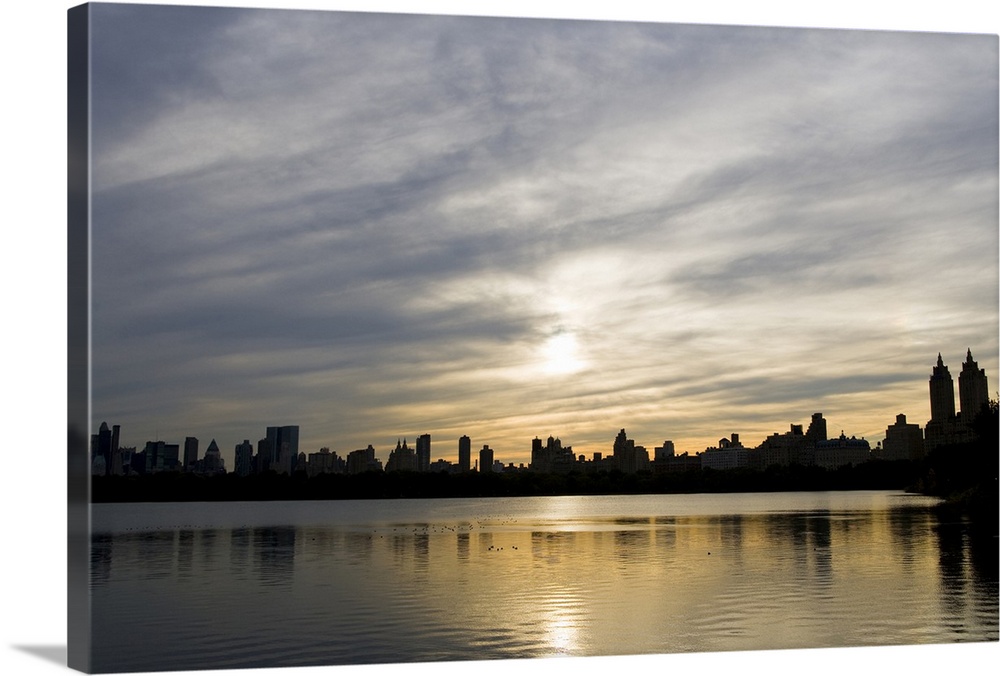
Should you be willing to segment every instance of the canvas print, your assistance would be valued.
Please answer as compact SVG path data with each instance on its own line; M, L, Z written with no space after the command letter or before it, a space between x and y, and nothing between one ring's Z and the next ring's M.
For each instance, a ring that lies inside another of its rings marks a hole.
M997 641L998 287L998 36L96 3L69 10L70 666L90 673L624 655Z

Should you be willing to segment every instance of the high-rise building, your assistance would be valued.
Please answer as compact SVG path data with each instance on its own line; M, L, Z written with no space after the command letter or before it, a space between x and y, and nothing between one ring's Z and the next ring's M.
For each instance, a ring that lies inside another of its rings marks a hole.
M371 471L382 471L383 469L381 461L377 459L375 448L370 444L366 449L361 449L350 452L347 457L346 464L346 469L348 474L358 474Z
M747 467L749 463L749 451L741 444L738 433L732 433L729 439L724 438L720 439L717 447L709 447L700 456L702 468L724 470Z
M186 437L184 442L183 461L183 470L191 469L198 460L198 452L199 440L194 437Z
M169 444L163 441L147 441L144 449L145 465L145 473L154 473L164 471L169 471L178 469L180 448L179 444Z
M416 471L421 472L428 472L431 460L431 434L421 434L416 441Z
M788 466L794 464L811 464L813 459L815 442L825 440L826 423L819 414L815 414L808 433L804 434L802 430L802 425L791 424L789 431L782 434L776 432L766 437L756 449L752 449L748 455L748 463L750 467L761 470L765 469L773 465L782 466ZM822 422L821 426L817 421L816 415ZM820 433L825 438L819 439ZM817 431L822 427L822 432Z
M163 447L162 464L162 469L165 471L175 471L179 469L180 461L180 445L165 443Z
M91 463L92 473L99 475L106 475L111 474L120 475L124 473L122 456L119 451L120 431L120 425L115 425L110 429L105 421L101 423L97 434L91 435Z
M270 442L266 437L257 441L257 451L255 456L254 471L258 473L263 473L271 469L271 459L273 454L271 450Z
M294 472L295 460L296 456L292 451L288 441L283 441L280 445L280 449L277 455L278 461L276 471L280 474L285 474L289 475Z
M417 471L418 463L417 455L413 449L409 448L405 439L401 442L397 439L397 446L391 452L386 462L385 469L386 472L394 472L401 471L410 472Z
M541 440L536 437L532 441L531 460L528 468L536 472L548 472L565 473L571 471L577 465L574 457L572 447L563 447L560 439L549 435L543 447Z
M116 474L123 475L130 475L135 473L139 470L133 470L134 460L137 455L135 447L122 447L120 446L115 454L115 458L113 462L113 470Z
M682 472L692 468L701 470L701 455L689 456L686 452L679 456L676 451L674 442L666 439L661 447L654 447L654 459L649 465L653 472L660 473ZM595 467L601 466L600 454L595 454Z
M221 452L214 438L212 439L206 451L203 461L203 471L208 474L222 473L225 471L224 466L224 462L221 456Z
M253 446L247 439L243 443L235 445L235 463L234 470L237 475L244 477L250 475L253 471L253 458L254 450Z
M269 469L274 469L280 473L293 473L296 469L297 459L299 452L299 426L270 426L265 429L270 453Z
M944 423L952 420L955 416L955 405L953 380L947 367L943 362L941 354L939 353L936 365L933 369L929 382L931 415L931 421Z
M308 455L307 462L307 472L310 477L321 474L344 473L346 470L346 464L344 459L339 457L337 453L333 452L327 447L322 447L318 453L312 453Z
M536 436L532 439L532 443L529 467L532 470L538 472L547 472L549 469L544 447L541 439Z
M162 468L162 459L163 449L165 442L161 441L147 441L142 453L144 460L143 471L148 474L158 471L158 466Z
M929 382L931 418L925 426L925 453L930 453L938 447L954 442L957 429L955 417L955 410L953 380L939 352L936 366L933 367Z
M924 444L923 433L918 424L907 423L905 414L898 414L894 425L887 426L886 435L882 447L882 459L889 460L918 460L924 456Z
M492 472L494 463L494 451L488 445L484 445L479 454L479 472Z
M827 440L827 422L820 411L813 414L808 428L805 435L808 440L813 443Z
M122 457L120 453L120 425L112 425L111 449L112 457L112 464L111 473L118 475L122 475L123 471Z
M100 426L97 434L91 435L91 460L92 464L100 457L98 464L101 467L97 473L104 475L110 474L112 470L113 454L113 436L111 431L106 422L102 422Z
M648 452L641 446L636 446L634 440L627 438L625 430L621 429L614 442L612 455L614 466L624 473L634 473L648 468L649 462Z
M989 394L987 377L984 369L978 368L977 362L973 360L970 348L959 376L960 416L964 424L971 425L977 416L989 402Z
M458 449L458 472L467 472L471 471L471 441L470 437L464 435L459 438Z
M675 447L673 441L669 440L665 440L662 446L658 447L654 447L654 462L659 461L665 461L669 458L675 457Z

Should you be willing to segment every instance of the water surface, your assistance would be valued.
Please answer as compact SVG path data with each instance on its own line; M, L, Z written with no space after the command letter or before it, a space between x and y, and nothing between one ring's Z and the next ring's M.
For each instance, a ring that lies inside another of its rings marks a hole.
M111 504L93 505L92 591L94 618L94 671L249 667L848 646L998 640L997 539L973 537L966 523L941 521L926 497L878 491L862 492L347 501Z

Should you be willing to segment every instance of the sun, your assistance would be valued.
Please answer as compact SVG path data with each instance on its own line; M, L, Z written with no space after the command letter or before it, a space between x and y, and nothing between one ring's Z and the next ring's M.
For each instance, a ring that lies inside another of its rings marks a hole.
M574 334L567 332L558 332L547 339L542 349L543 369L545 373L552 375L563 375L575 373L585 368L585 362L580 358L577 340Z

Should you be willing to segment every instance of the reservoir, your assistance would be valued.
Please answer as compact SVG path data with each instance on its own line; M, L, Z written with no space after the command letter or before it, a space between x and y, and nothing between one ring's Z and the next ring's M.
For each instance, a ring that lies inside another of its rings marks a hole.
M94 504L92 508L93 670L102 672L462 660L993 641L998 639L997 539L979 535L959 517L940 517L933 498L889 491L538 497L416 500Z

